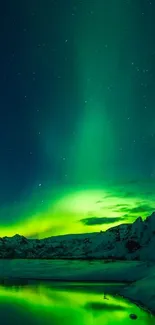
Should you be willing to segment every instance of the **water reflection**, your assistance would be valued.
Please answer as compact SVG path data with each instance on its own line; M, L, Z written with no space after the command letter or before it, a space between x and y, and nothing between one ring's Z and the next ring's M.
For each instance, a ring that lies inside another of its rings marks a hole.
M3 325L14 325L18 322L22 323L22 325L42 325L40 324L49 325L67 325L71 324L78 325L114 325L121 324L130 325L134 321L138 325L155 325L155 318L149 314L140 309L126 300L111 294L116 291L116 285L91 284L77 283L31 283L20 286L5 286L0 285L0 319ZM137 320L133 320L128 316L132 313L138 316Z

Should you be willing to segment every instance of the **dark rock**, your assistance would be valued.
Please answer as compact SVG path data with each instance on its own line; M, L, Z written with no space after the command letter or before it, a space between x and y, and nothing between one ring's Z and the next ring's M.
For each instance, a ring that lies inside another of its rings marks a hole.
M130 314L129 317L134 320L138 319L137 318L137 315L135 314Z

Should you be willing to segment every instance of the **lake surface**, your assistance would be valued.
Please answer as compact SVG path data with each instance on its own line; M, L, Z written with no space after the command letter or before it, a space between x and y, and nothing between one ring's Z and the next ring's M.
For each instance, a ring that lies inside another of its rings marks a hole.
M139 308L135 305L115 295L118 289L119 284L84 283L42 282L28 281L30 282L23 285L0 285L0 320L1 324L10 325L17 325L17 323L24 325L75 325L116 325L120 324L125 325L131 325L134 321L138 325L155 325L155 317ZM129 317L130 314L137 314L137 319L133 320Z

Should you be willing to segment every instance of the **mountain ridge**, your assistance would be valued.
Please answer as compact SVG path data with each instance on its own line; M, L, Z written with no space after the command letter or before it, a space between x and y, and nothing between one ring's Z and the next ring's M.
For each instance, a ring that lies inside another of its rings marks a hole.
M155 248L155 212L154 212L143 221L141 217L138 217L133 223L123 224L110 228L104 232L103 231L85 234L69 234L49 237L42 239L28 239L25 237L17 234L12 237L6 237L0 238L0 258L9 259L9 258L42 259L100 259L123 260L146 260L155 261L155 256L154 252Z

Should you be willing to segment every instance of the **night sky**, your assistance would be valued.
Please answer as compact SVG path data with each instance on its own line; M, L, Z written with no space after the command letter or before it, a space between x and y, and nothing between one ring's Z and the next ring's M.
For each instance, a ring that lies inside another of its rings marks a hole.
M24 1L15 0L8 0L1 6L0 21L0 151L0 236L19 234L29 237L40 238L56 234L88 232L104 230L114 225L135 220L140 215L144 218L154 211L155 187L155 27L155 2L150 0L31 0Z

